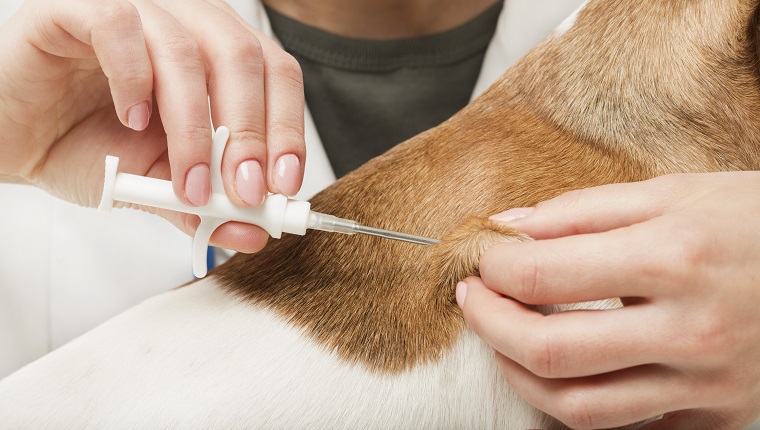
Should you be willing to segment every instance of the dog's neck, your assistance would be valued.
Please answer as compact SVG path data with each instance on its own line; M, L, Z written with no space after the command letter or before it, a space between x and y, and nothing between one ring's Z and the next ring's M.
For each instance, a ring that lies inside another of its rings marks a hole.
M510 71L510 78L499 84L512 88L543 117L582 140L600 145L612 151L623 151L637 159L653 163L657 174L699 170L759 169L760 161L757 142L760 137L760 87L758 76L756 1L717 2L713 1L614 1L592 0L586 4L570 27L551 36Z

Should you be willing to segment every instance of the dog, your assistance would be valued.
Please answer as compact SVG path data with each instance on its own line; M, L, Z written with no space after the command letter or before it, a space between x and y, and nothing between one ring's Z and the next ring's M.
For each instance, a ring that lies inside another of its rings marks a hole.
M512 207L527 207L571 190L611 183L637 181L672 173L760 169L760 86L758 80L758 1L589 0L575 16L534 49L479 98L440 126L414 137L344 177L312 200L312 209L382 228L444 238L440 245L428 247L379 239L312 232L303 237L284 237L255 255L238 255L203 279L150 299L0 381L0 423L3 428L531 428L552 429L589 427L570 406L551 418L521 399L501 378L489 347L466 328L454 298L455 282L478 272L479 253L498 242L531 240L519 232L480 217ZM617 301L549 307L544 312L621 306Z

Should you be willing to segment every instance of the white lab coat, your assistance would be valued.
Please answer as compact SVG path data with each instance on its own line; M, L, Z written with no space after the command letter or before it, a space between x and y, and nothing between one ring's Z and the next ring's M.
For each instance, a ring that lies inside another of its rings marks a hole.
M0 184L0 320L0 378L146 298L172 288L192 279L190 251L191 239L160 218L136 211L119 209L108 215L60 201L32 187ZM495 35L488 49L473 97L479 94L569 15L581 5L582 0L506 0ZM308 198L333 182L335 178L307 108L305 127L307 156L304 186L298 197ZM273 33L262 5L256 0L227 0L243 18L269 36ZM3 0L0 4L0 23L8 18L23 0Z

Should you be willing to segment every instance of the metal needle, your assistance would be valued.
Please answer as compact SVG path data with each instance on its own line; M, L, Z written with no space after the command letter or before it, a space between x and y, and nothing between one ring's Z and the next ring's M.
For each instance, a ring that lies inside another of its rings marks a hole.
M434 245L440 243L440 240L388 230L364 226L352 220L340 218L322 213L311 211L308 223L308 228L324 231L335 232L352 235L358 233L396 240L425 245Z
M440 240L398 232L369 227L361 225L357 225L356 230L357 233L375 236L390 239L425 245L435 245L440 243Z

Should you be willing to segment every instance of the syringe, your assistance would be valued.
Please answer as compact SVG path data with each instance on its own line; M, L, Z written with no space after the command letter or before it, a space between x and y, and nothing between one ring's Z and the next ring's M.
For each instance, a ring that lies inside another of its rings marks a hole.
M221 161L225 145L229 136L229 130L225 127L219 127L214 134L212 145L212 156L210 168L211 182L211 192L208 205L196 207L184 205L174 194L171 182L142 176L118 172L119 158L111 156L106 157L103 195L98 209L102 212L110 212L115 200L130 203L198 215L201 221L194 237L193 248L193 272L196 277L204 277L207 272L206 254L209 240L214 230L226 222L235 221L258 225L274 238L281 238L283 233L303 235L309 229L348 234L365 234L426 245L438 244L438 240L360 225L354 221L312 211L309 202L290 199L283 195L277 194L269 195L261 205L256 207L238 207L229 200L224 192L221 176Z

